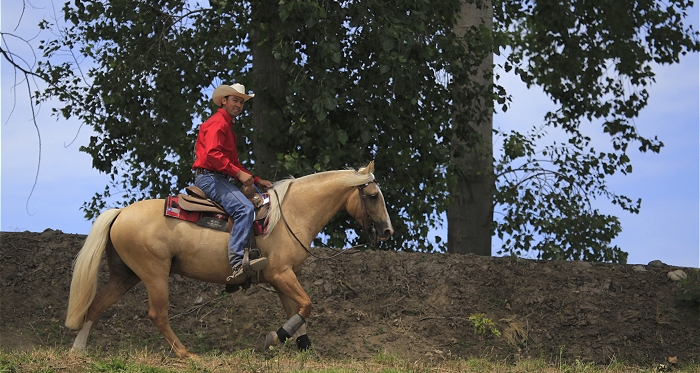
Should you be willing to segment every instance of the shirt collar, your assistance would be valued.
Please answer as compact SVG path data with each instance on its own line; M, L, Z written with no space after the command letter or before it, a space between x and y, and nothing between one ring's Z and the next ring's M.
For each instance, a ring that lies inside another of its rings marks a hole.
M218 107L218 112L222 114L227 123L231 124L233 121L233 119L228 113L225 109L220 107L219 109Z

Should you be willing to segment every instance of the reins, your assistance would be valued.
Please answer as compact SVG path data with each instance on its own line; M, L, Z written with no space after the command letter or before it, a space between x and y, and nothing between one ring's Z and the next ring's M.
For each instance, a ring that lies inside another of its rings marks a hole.
M274 188L273 190L276 196L280 215L287 229L299 244L306 250L308 254L317 259L324 260L331 259L343 254L348 254L350 250L356 249L360 247L374 246L376 243L376 231L374 228L374 223L369 215L369 211L366 202L366 195L361 191L371 183L377 182L373 180L357 187L361 195L361 203L363 207L363 216L362 221L363 229L368 230L365 226L365 218L369 219L369 231L375 237L375 242L357 245L344 249L328 248L337 252L331 256L323 257L314 254L310 249L310 248L303 244L293 231L286 220L283 213L280 199L277 192Z

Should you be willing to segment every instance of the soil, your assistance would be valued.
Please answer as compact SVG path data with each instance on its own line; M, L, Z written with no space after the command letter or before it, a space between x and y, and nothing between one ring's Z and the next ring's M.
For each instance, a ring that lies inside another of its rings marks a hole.
M530 357L556 361L584 360L604 364L614 359L632 363L657 364L675 356L679 363L700 363L700 306L682 298L698 301L699 270L663 265L628 265L556 261L544 261L460 255L363 251L323 260L310 257L298 278L315 304L307 328L316 353L325 357L361 359L384 353L412 361L427 362L451 358L483 357L504 360L516 360ZM41 233L23 232L0 232L0 350L26 350L41 346L69 348L78 332L63 327L74 259L86 236L48 230ZM276 295L266 284L231 294L222 294L223 286L198 282L174 275L170 282L170 321L175 332L191 351L228 353L241 349L261 350L265 333L277 329L287 320ZM147 316L147 293L140 283L96 321L88 341L88 348L114 353L125 347L169 351L165 342ZM684 269L689 279L676 283L667 278L668 271ZM336 252L329 249L313 249L314 255L327 256ZM100 279L106 282L106 263L103 259Z

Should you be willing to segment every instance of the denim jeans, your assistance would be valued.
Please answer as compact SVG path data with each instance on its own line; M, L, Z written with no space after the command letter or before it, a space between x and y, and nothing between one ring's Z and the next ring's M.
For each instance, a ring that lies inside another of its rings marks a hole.
M201 189L212 200L222 206L227 213L233 218L234 222L228 244L229 262L232 267L236 264L241 262L243 258L245 246L249 237L255 217L254 206L235 185L230 182L224 175L216 174L197 174L195 180L195 185Z

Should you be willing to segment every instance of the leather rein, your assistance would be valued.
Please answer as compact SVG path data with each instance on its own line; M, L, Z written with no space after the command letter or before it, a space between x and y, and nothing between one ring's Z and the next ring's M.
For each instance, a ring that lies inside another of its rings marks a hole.
M277 198L280 215L287 229L299 244L306 250L308 254L318 259L330 259L345 253L348 253L349 250L361 247L374 246L377 241L377 234L374 223L370 215L366 200L367 196L363 192L365 187L372 183L376 183L376 179L369 182L358 186L357 185L358 192L361 198L361 203L363 211L362 224L364 230L368 232L369 237L373 238L373 242L364 244L357 245L344 249L335 249L331 248L331 250L337 251L335 254L327 257L320 257L311 252L310 248L303 244L293 231L291 229L283 214L280 200L277 192L274 188L273 190ZM365 224L368 220L369 224Z

